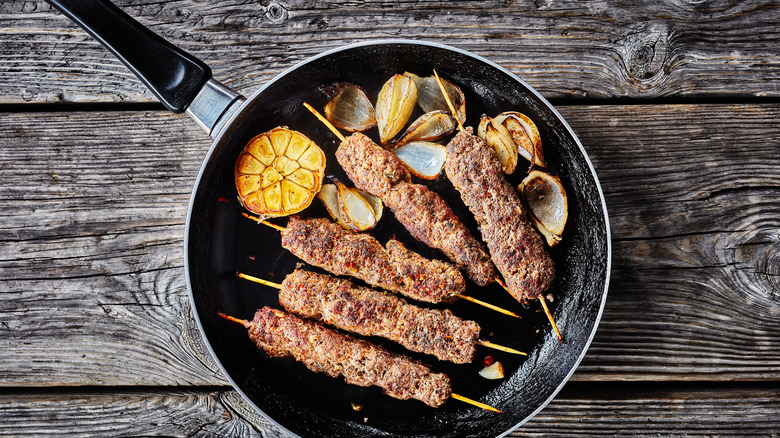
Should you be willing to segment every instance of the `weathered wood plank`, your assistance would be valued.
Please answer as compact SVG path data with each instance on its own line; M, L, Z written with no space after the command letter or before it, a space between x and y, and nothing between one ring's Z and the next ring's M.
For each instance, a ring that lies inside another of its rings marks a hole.
M780 129L771 120L780 116L778 105L760 107L740 105L704 106L673 105L654 106L562 108L563 115L570 122L586 146L598 172L607 199L613 235L613 273L608 304L594 344L576 376L583 379L649 380L670 378L681 380L777 379L780 350L780 202ZM776 364L766 369L762 363Z
M3 114L0 129L0 288L4 294L0 304L0 387L71 385L225 385L203 348L188 311L183 270L182 239L188 194L209 141L188 119L163 113L118 112L114 113L47 113ZM606 193L615 243L613 278L604 318L591 350L575 376L575 380L777 380L780 376L780 244L780 141L780 105L651 106L561 107L589 152Z
M252 411L234 391L140 391L92 392L85 390L77 392L4 394L0 401L0 436L30 435L71 437L128 436L210 437L215 436L246 437L276 437L289 436ZM619 391L583 391L572 383L573 390L565 389L554 401L527 423L508 436L514 437L557 436L620 435L651 436L686 436L711 435L713 430L722 436L777 436L780 432L780 392L776 389L726 389L706 390L684 387L674 390L636 390L624 387Z
M673 96L702 98L780 96L780 59L776 56L780 40L780 6L773 0L698 2L646 2L637 6L611 0L591 2L442 2L430 0L386 2L370 1L331 3L306 0L254 3L232 0L205 3L195 0L161 1L117 1L119 6L161 35L210 64L217 79L246 94L295 63L315 54L353 42L391 38L408 38L447 43L486 57L516 73L549 98L652 98ZM0 1L0 103L55 102L121 102L154 101L154 97L115 58L43 1Z
M162 113L58 114L44 116L7 114L1 127L0 212L2 251L0 263L3 297L0 303L0 329L4 351L0 386L97 385L202 385L225 384L220 373L205 352L198 329L190 314L183 270L183 225L190 193L201 162L210 144L207 138L185 118Z
M70 392L46 393L37 392L4 394L0 401L0 436L46 436L79 437L113 436L220 437L273 437L290 436L262 416L250 410L250 406L233 390L226 388L222 390L205 391L201 390L148 390L132 391L121 389L109 392L89 390Z
M637 390L623 383L618 390L594 388L592 384L582 389L571 383L571 390L565 390L543 410L526 424L511 434L511 437L556 436L741 436L749 437L764 436L777 436L780 432L780 402L778 389L705 389L691 388L681 385L671 389Z

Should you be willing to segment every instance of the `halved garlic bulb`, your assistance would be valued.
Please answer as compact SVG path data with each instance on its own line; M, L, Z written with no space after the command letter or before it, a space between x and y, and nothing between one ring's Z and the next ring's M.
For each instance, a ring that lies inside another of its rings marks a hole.
M545 238L549 246L554 246L561 241L568 215L568 202L566 193L559 178L538 170L532 170L527 177L523 180L518 189L529 211L529 217L538 230Z
M335 83L321 89L330 99L324 108L325 116L332 124L339 128L353 132L362 132L376 125L376 121L375 110L366 93L360 86L350 83L340 83Z
M417 98L417 91L413 79L407 76L396 74L385 83L380 91L377 99L376 112L376 120L380 135L380 141L382 145L386 145L393 137L401 131L408 121L414 109Z
M514 142L510 133L501 123L496 123L495 120L483 115L480 121L477 132L477 136L485 141L495 152L497 158L501 164L504 174L510 174L514 172L518 161L518 149Z
M435 141L445 137L453 132L456 127L455 120L447 111L437 110L422 115L412 123L403 135L389 145L392 148L416 141Z
M443 96L435 76L421 77L408 73L404 73L411 76L417 87L417 103L423 111L427 113L432 111L441 110L450 112L449 108ZM457 114L455 116L464 124L466 119L465 96L459 87L446 79L442 79L443 84L449 98L455 108Z
M352 229L356 231L365 231L371 229L376 225L377 221L373 208L370 203L365 199L357 189L351 188L337 181L336 186L338 190L338 201L340 214L345 223Z
M421 178L430 180L438 177L443 167L446 156L445 147L437 143L422 141L415 141L399 147L392 151L405 164L412 174Z
M540 167L545 167L540 133L534 122L529 118L523 114L515 111L503 112L493 119L494 124L504 126L510 134L517 147L519 154L528 161Z

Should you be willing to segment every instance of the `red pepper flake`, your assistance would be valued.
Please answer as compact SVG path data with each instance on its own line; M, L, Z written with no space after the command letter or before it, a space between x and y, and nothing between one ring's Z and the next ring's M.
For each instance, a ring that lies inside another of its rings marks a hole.
M483 362L484 366L489 366L495 362L495 360L494 356L490 355L488 355L484 357Z
M219 196L218 198L218 202L223 203L230 203L230 200L227 198L223 196Z

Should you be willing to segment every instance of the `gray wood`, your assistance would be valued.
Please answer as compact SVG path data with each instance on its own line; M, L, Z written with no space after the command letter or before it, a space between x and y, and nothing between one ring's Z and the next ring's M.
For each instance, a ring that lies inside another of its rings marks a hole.
M67 113L3 113L0 134L0 232L3 256L0 260L0 351L0 387L83 385L226 385L210 358L193 323L186 296L182 252L183 227L189 193L209 141L186 117L159 112ZM562 107L562 111L588 150L606 193L614 240L614 269L608 302L598 334L574 380L776 380L780 377L780 295L779 291L780 167L780 105L633 105Z
M134 391L118 390L110 392L73 391L64 393L7 394L0 398L0 437L25 435L70 437L131 436L208 437L217 436L244 437L283 437L290 436L265 419L247 410L248 406L234 390L210 390ZM711 436L714 429L722 436L777 436L780 432L780 392L776 389L738 389L720 388L713 390L682 387L676 390L612 390L564 391L545 409L521 428L508 435L512 437L557 437L594 435L613 436Z
M780 40L780 7L775 0L696 2L645 2L640 5L604 0L593 2L442 2L426 0L398 2L343 2L336 4L306 0L253 3L226 0L206 3L193 0L171 2L143 1L116 1L119 6L161 35L210 64L217 79L246 94L297 62L315 54L353 42L391 38L411 38L450 44L486 57L518 74L549 98L647 98L672 97L719 99L726 97L759 98L780 96L780 58L776 55ZM151 93L111 55L68 20L41 1L0 1L0 103L63 102L154 102Z

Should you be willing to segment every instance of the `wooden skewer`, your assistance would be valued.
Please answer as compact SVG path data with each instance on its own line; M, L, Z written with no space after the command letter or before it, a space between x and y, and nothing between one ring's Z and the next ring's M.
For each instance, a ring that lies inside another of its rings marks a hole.
M464 131L465 129L462 123L459 119L452 103L449 98L448 94L445 89L443 84L435 69L433 71L440 89L447 104L451 112L453 118L457 121L458 125L459 131Z
M495 311L520 319L522 317L516 313L494 305L466 295L457 295L456 297L482 306Z
M503 412L491 406L476 401L460 395L455 393L451 393L450 397L456 400L467 403L485 410L491 411L499 413Z
M455 393L451 393L450 397L456 400L467 403L480 408L486 410L499 413L503 413L501 411L493 407L488 405L463 396ZM218 315L223 318L230 321L241 325L246 328L250 328L252 322L244 320L219 312Z
M553 317L548 307L543 295L539 295L539 300L546 315L559 341L560 342L564 342L563 338ZM495 281L503 287L506 291L513 295L511 291L505 283L501 279L497 277Z
M341 134L335 126L334 126L323 116L315 109L311 105L304 101L303 105L311 112L324 124L333 132L333 134L337 136L342 142L345 141L345 137Z
M563 338L551 313L547 305L544 295L540 295L539 300L546 315L551 324L553 329L557 336L560 342L564 342Z
M476 341L477 344L485 347L494 349L508 353L527 356L527 353L514 349L487 341L481 340ZM240 278L271 287L278 289L282 288L281 284L273 282L239 272L236 275Z
M527 353L508 347L493 343L489 341L481 340L476 341L477 344L485 347L494 349L508 353L527 356Z
M516 313L489 303L480 300L466 295L456 295L456 297L482 306L500 313L520 319L522 317ZM241 212L243 216L251 220L270 227L282 232L286 230L285 228L261 219L245 212Z
M258 217L242 211L242 215L247 218L254 221L275 229L278 231L283 232L285 231L285 227L280 226L267 221L262 219Z

